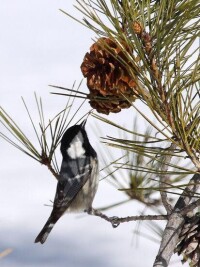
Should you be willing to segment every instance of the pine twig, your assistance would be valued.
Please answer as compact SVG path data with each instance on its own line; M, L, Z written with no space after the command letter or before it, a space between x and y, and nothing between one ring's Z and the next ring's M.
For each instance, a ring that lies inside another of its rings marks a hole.
M121 217L112 216L114 217L109 217L100 211L92 208L86 212L90 215L97 216L111 223L113 228L114 228L118 227L120 223L128 222L132 221L145 220L166 220L168 219L168 215L145 215L133 216Z
M4 251L0 252L0 259L5 257L9 255L11 252L12 254L13 249L9 248L5 249Z
M60 176L56 171L55 171L50 163L45 165L47 166L49 170L58 181Z

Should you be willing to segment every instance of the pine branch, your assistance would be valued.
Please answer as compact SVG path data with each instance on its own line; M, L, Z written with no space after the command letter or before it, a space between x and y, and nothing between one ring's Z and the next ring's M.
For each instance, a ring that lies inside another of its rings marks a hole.
M180 233L185 220L185 216L183 213L185 207L187 212L188 212L188 208L187 206L200 185L200 173L196 173L191 179L188 185L184 190L182 194L179 198L170 216L162 237L162 239L158 254L157 254L153 267L167 267L169 263L170 259L174 252L174 250L178 242ZM195 208L194 206L190 206L191 209ZM192 185L189 184L192 183Z
M167 192L162 190L160 192L162 202L167 212L167 214L170 214L172 211L172 207L168 199ZM164 156L163 162L160 169L164 172L167 172L169 166L168 165L170 162L172 158L172 155L170 155L171 154ZM163 188L161 187L165 186L165 181L167 181L169 177L168 177L169 175L167 174L163 174L165 175L160 175L160 187ZM172 143L170 147L169 146L169 151L172 151L172 154L176 148L176 144Z

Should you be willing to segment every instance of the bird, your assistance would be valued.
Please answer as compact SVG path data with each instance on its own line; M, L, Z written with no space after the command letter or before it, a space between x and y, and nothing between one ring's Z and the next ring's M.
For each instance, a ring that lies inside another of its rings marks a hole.
M65 212L78 212L87 211L92 208L92 203L98 187L98 159L96 151L91 146L85 127L87 119L81 122L81 124L70 126L62 136L60 149L62 156L62 161L58 180L56 192L53 204L53 209L48 220L35 240L35 243L44 243L55 224Z

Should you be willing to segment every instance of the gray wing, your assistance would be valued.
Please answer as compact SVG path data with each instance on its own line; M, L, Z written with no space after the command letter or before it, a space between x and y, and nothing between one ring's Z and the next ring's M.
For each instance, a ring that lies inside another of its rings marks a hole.
M56 196L55 194L54 204L54 208L58 211L59 208L60 212L64 212L69 206L77 194L79 192L86 182L91 175L92 168L91 167L90 161L90 157L85 157L78 160L79 161L74 160L70 160L66 162L64 161L62 162L60 174L60 179L57 185Z

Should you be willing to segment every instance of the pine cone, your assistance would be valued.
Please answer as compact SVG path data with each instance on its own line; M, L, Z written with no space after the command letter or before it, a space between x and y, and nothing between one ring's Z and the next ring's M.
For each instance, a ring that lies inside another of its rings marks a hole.
M90 91L89 97L91 106L99 112L107 114L110 112L117 112L121 111L121 109L130 107L131 105L130 101L134 101L136 98L136 83L119 60L127 61L125 56L123 52L119 46L115 42L108 38L99 38L90 48L90 52L85 55L83 62L81 65L81 70L83 74L87 79L87 85ZM129 101L125 99L126 96L129 100Z
M191 218L187 218L180 235L179 238L179 242L174 252L179 254L178 255L182 254L183 258L182 262L185 263L183 262L189 261L191 267L199 267L200 265L200 214L198 213Z

